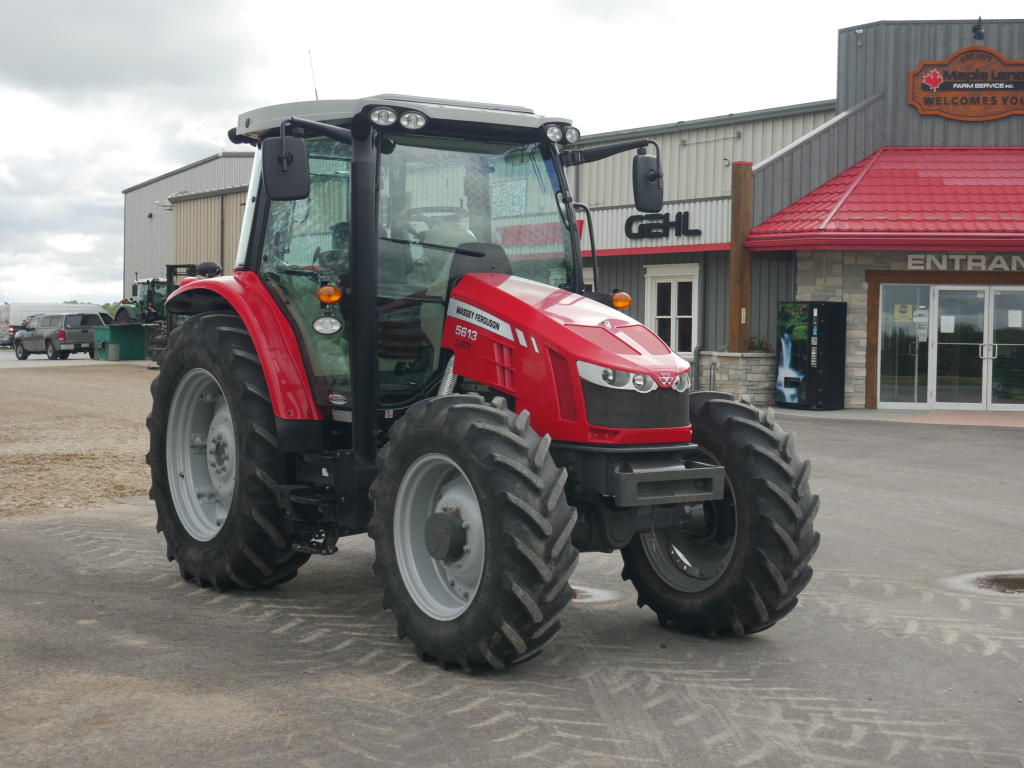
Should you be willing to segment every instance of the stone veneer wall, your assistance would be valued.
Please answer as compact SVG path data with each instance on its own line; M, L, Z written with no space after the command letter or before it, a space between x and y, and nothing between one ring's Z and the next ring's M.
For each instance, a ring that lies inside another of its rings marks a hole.
M753 404L762 407L773 404L777 366L775 353L752 352L744 353L701 351L699 361L699 389L728 392L747 399Z
M864 278L865 270L905 269L907 253L880 251L806 251L797 253L796 301L845 301L847 305L847 325L845 403L848 408L865 408L867 332L867 284Z

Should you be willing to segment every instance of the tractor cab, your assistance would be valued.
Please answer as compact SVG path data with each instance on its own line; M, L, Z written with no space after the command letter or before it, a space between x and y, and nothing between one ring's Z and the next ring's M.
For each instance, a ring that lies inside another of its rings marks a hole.
M254 175L257 194L248 222L258 221L258 237L240 257L239 267L256 271L299 332L318 405L347 409L353 401L353 367L376 367L376 401L381 410L400 410L436 390L453 355L443 350L442 338L451 289L462 275L483 272L515 276L565 291L582 291L579 231L563 168L575 153L571 152L580 134L567 120L542 117L523 107L444 101L389 95L354 101L289 104L242 115L231 138L262 145ZM652 155L637 156L650 167L647 185L660 192L660 172ZM354 168L361 163L367 188L359 193ZM646 147L644 140L613 147L615 151ZM647 207L661 205L648 194Z

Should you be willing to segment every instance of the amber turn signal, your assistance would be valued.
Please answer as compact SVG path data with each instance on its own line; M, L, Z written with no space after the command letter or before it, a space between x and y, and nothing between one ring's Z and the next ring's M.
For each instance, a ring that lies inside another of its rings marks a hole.
M623 310L631 306L632 300L629 294L624 291L615 292L611 297L611 303L614 308L621 310Z
M339 302L343 295L341 290L335 286L329 285L323 285L317 290L316 294L321 303L328 304L334 304Z

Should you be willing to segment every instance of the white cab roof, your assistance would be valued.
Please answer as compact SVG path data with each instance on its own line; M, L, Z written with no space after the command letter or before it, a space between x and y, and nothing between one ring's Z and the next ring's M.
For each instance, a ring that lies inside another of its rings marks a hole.
M345 122L369 106L390 106L399 110L414 109L421 112L430 119L468 122L524 128L538 128L547 123L572 124L568 119L541 116L524 107L388 94L383 94L354 100L329 100L297 102L269 106L242 113L239 117L237 133L255 138L277 129L284 120L293 117L322 122Z

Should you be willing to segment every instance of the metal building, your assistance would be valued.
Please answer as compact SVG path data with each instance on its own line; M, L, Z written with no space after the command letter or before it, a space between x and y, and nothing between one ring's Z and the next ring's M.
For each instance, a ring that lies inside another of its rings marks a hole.
M980 20L882 22L839 31L837 115L828 123L752 169L750 230L742 239L745 263L767 256L792 259L796 267L796 299L845 302L847 309L845 360L845 402L847 407L1024 410L1024 20Z
M633 138L650 137L659 143L665 180L665 206L661 214L638 215L631 196L631 152L572 169L570 177L575 197L593 210L599 290L624 289L635 301L628 312L655 330L678 352L697 365L702 387L712 383L711 376L731 369L721 358L743 354L767 375L775 360L771 352L775 334L775 309L779 300L792 298L795 288L794 262L790 256L760 258L753 264L754 300L749 308L750 339L742 350L728 350L729 253L732 241L732 182L735 164L763 161L824 124L835 116L834 100L587 136L581 145L596 146ZM766 396L743 382L740 392L754 398ZM714 384L735 383L719 377ZM583 247L588 256L590 245L585 240ZM585 274L593 281L591 268Z
M124 241L123 296L129 296L133 280L164 276L166 264L194 264L206 260L219 261L223 266L233 263L241 219L242 206L253 160L252 152L221 152L123 190L124 198Z

